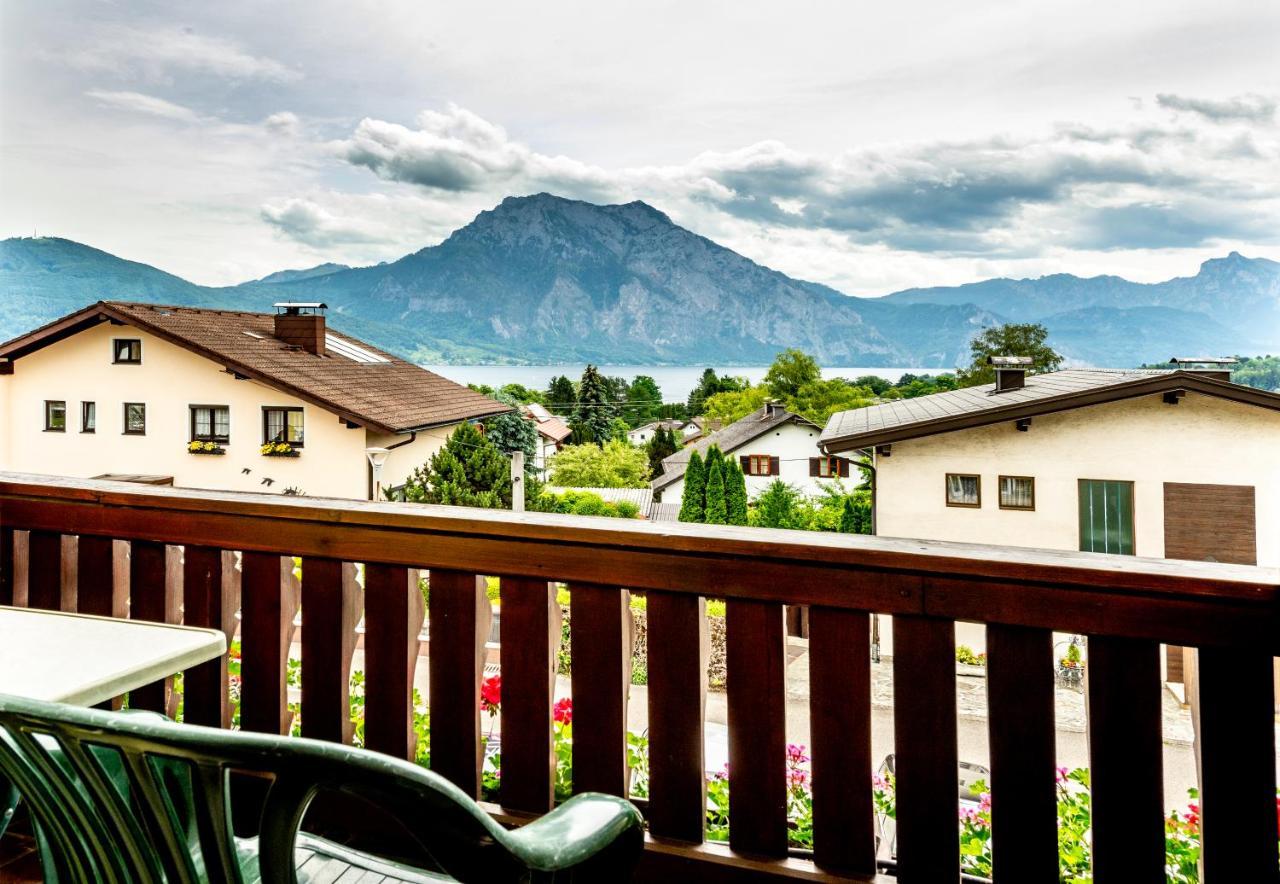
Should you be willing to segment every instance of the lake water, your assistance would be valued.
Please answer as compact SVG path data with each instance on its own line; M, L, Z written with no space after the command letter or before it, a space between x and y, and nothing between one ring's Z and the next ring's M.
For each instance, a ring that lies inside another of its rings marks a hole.
M518 383L530 389L546 389L552 377L563 374L576 381L580 378L586 363L557 365L429 365L423 367L453 381L464 384L476 383L496 388L508 383ZM706 366L599 365L602 375L624 377L629 381L641 373L654 378L661 390L665 401L685 401L696 385ZM877 375L895 383L905 373L938 374L942 369L842 367L826 367L822 369L824 377L843 377L851 379L865 375ZM768 366L716 366L717 374L747 377L753 384L763 381Z

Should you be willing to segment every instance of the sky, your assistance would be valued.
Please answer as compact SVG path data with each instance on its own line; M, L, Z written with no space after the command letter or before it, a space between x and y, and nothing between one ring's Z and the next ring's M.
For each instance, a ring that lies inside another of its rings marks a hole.
M642 199L693 230L772 268L858 296L1000 276L1115 274L1146 282L1194 274L1200 261L1232 251L1280 259L1280 3L1101 0L842 2L507 2L154 2L6 0L0 7L0 237L46 235L70 238L205 284L223 285L324 262L375 264L433 245L506 196L545 192L606 204Z

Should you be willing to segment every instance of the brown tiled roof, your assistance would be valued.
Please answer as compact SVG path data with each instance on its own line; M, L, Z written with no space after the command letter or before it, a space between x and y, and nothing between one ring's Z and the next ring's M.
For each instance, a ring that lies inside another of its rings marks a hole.
M714 432L696 439L663 460L663 474L651 482L651 487L656 491L664 488L683 477L693 452L697 451L703 456L715 444L726 456L756 438L783 424L793 421L817 427L804 417L790 412L783 407L766 405L752 413Z
M371 354L378 361L361 361L329 348L322 357L288 345L273 336L274 318L272 314L113 301L100 302L27 334L0 345L0 358L17 358L107 319L134 325L244 375L319 406L353 422L381 431L402 432L454 423L511 411L508 406L329 327L325 333L336 342Z
M558 443L572 435L572 430L560 417L549 413L542 405L530 404L524 406L525 413L535 424L538 433L551 440Z
M1072 369L1027 376L1024 387L996 393L994 384L980 385L836 413L830 418L819 440L826 452L835 453L1107 402L1183 389L1267 408L1280 409L1280 395L1220 380L1196 372L1159 369Z

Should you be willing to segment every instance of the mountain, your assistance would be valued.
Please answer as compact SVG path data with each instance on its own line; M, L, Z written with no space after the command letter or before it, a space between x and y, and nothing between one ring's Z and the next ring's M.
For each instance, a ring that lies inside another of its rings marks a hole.
M422 362L594 362L657 364L764 364L784 347L800 347L830 365L952 367L967 357L969 337L982 328L1005 321L1043 321L1050 327L1050 342L1075 361L1125 366L1185 352L1227 353L1280 349L1280 263L1232 255L1204 263L1196 277L1144 285L1113 277L1050 276L1034 280L993 280L957 287L910 290L879 298L857 298L771 270L683 228L645 202L602 206L541 194L507 199L440 243L388 263L363 268L332 264L280 272L230 288L208 288L64 239L10 239L0 243L0 340L99 299L114 298L263 310L276 301L324 300L336 326Z

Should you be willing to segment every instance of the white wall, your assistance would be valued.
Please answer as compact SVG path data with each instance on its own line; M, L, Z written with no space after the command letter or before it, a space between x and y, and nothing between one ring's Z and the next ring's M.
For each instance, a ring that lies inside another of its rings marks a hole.
M333 414L251 380L236 380L219 365L132 327L104 323L15 361L14 375L0 377L0 469L88 477L109 473L173 475L176 485L195 488L274 492L293 486L308 495L366 499L369 479L364 448L370 444L387 445L408 437L382 437L372 444L364 429L349 429ZM298 459L261 456L263 406L300 406L304 408L305 442ZM190 437L189 404L226 405L230 407L231 437L224 456L194 455L186 451ZM421 435L415 445L394 451L384 478L403 475L426 460L452 428L440 428ZM140 338L143 350L141 365L113 365L111 339L119 337ZM146 436L123 436L123 402L147 403ZM67 432L44 432L44 400L67 401ZM80 402L97 402L97 433L80 433Z
M809 458L821 456L816 444L821 431L806 424L789 422L725 454L735 460L746 455L778 456L780 473L776 476L746 476L748 499L754 499L772 482L779 479L798 488L805 494L811 496L820 494L825 486L833 481L809 476ZM679 501L683 493L683 478L662 489L662 500L669 503ZM852 489L861 481L855 469L851 467L851 476L842 480L847 488Z

